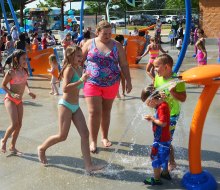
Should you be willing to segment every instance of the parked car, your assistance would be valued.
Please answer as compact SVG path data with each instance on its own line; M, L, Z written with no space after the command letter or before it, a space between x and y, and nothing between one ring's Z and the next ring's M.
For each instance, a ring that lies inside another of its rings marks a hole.
M130 17L130 21L131 25L139 25L144 26L151 25L151 21L152 22L150 18L145 15L141 14L137 15L131 15Z
M162 15L153 15L154 18L158 19L159 18L162 23L165 24L166 22L166 17Z
M177 15L167 15L166 18L166 23L172 24L171 23L173 19L174 21L175 17L177 19L178 18Z
M116 26L121 27L125 26L125 19L123 18L120 19L120 18L113 16L111 17L110 18L110 22L111 24L115 24Z

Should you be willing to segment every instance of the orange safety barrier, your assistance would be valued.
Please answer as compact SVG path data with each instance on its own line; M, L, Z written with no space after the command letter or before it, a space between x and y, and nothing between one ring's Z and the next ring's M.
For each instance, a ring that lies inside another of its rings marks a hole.
M48 48L48 49L37 51L28 52L28 57L30 60L30 66L33 71L32 72L33 75L49 75L49 74L47 70L50 69L49 61L48 59L51 54L54 54L54 49L52 48Z
M145 32L151 29L154 29L156 25L151 25L151 26L141 29L137 30L140 32Z
M39 46L35 44L31 44L31 47L30 47L32 51L37 51Z

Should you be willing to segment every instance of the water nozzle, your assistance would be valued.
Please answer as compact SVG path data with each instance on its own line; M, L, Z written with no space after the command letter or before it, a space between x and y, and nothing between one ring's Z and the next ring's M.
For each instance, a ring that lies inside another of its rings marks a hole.
M182 77L183 76L172 76L173 79L180 79L181 81Z

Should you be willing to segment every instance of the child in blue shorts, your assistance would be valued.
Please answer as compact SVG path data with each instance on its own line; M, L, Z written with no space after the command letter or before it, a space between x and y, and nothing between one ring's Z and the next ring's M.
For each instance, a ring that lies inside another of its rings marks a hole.
M152 165L154 172L154 177L147 177L144 181L145 184L154 185L162 185L162 180L161 182L160 178L164 178L168 180L171 180L170 173L169 175L168 168L168 164L170 151L170 147L171 137L169 128L170 126L170 113L169 106L160 95L158 92L154 93L153 94L154 88L153 86L148 86L147 88L143 89L141 96L142 101L144 102L146 101L147 106L152 107L150 108L155 108L155 115L153 116L149 115L145 115L145 119L152 122L152 127L154 136L154 140L151 151L151 155ZM162 167L162 172L161 170Z

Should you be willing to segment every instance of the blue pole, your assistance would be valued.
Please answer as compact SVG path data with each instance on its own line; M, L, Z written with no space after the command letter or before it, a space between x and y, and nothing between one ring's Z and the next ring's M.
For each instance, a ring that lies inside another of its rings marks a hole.
M84 14L83 16L84 12L84 0L82 0L81 3L80 17L80 36L84 35L83 34L83 24Z
M3 0L0 0L2 11L4 18L5 24L6 22L6 26L8 33L9 35L10 33L10 27L8 22L6 13L5 9L4 2Z
M11 11L12 16L14 20L15 24L19 34L21 33L19 24L16 16L15 13L11 0L7 0L8 2L9 7Z
M174 67L173 72L177 73L178 72L181 65L185 56L186 51L188 46L190 36L191 22L191 0L185 0L186 16L186 20L185 31L183 43L182 48L179 55L177 62Z

